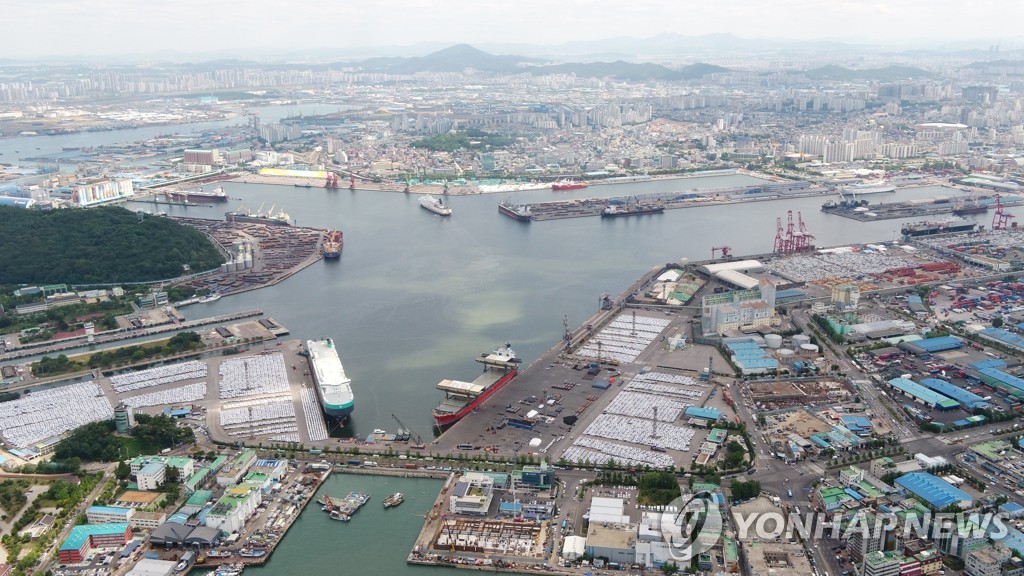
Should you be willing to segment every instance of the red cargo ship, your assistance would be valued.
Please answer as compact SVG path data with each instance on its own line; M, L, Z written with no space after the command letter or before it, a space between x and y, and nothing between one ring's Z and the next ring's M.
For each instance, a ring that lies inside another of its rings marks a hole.
M476 360L484 365L484 372L472 382L465 382L446 379L437 384L437 388L445 392L445 398L432 412L437 427L443 428L455 423L481 405L492 395L502 388L516 376L521 362L509 344L491 353L482 354Z
M566 181L562 181L552 185L552 190L557 191L563 191L579 189L586 188L588 185L582 182Z

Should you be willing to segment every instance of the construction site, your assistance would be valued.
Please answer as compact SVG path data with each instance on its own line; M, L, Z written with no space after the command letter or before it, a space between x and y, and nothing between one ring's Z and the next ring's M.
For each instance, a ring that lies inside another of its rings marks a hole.
M750 395L756 406L763 410L774 410L797 406L805 406L813 404L827 404L849 401L854 397L854 393L847 384L836 380L822 379L800 379L802 380L768 381L750 382L749 387Z

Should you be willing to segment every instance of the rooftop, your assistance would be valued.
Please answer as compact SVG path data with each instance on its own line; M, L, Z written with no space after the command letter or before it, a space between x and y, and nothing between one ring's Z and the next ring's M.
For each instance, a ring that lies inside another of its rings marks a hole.
M925 500L932 506L939 509L963 501L973 503L973 498L968 494L945 481L927 472L914 472L899 477L894 481L897 485Z
M131 526L127 523L112 523L110 524L88 524L75 526L60 547L60 550L80 550L88 538L93 535L102 535L123 534Z

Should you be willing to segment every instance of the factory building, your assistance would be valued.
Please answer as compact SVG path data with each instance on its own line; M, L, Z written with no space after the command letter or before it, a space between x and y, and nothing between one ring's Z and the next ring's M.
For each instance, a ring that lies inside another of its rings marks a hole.
M960 403L954 400L905 378L895 378L888 381L888 385L894 389L900 391L905 395L912 398L917 402L931 408L935 408L941 410L952 410L960 407Z
M121 547L131 539L133 533L130 524L126 523L96 524L95 525L87 524L74 527L59 549L59 558L61 563L70 564L82 562L92 548L108 548Z
M952 504L957 504L964 510L971 508L974 503L973 497L940 478L926 472L914 472L900 477L895 480L895 485L902 491L918 498L934 509L940 510Z

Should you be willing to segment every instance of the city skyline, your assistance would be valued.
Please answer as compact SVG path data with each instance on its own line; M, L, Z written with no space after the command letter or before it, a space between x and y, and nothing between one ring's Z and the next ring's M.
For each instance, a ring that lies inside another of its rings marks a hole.
M953 0L860 3L845 1L778 0L768 3L739 0L693 5L655 0L637 0L627 6L607 0L577 0L561 3L532 1L480 3L460 0L439 4L416 0L353 1L342 3L318 1L304 3L301 10L262 0L210 3L188 0L171 3L142 3L119 0L44 0L30 3L16 3L6 9L10 21L31 24L7 29L2 52L9 59L178 54L337 52L337 57L371 55L376 48L405 47L411 50L418 44L446 45L464 43L496 46L537 45L556 49L563 44L626 37L643 39L669 33L692 37L710 34L733 34L742 38L831 43L874 44L879 46L987 49L994 45L1008 51L1023 46L1012 16L1013 6L982 0L967 10ZM956 26L950 26L950 14L956 14ZM1012 17L991 19L997 13Z

